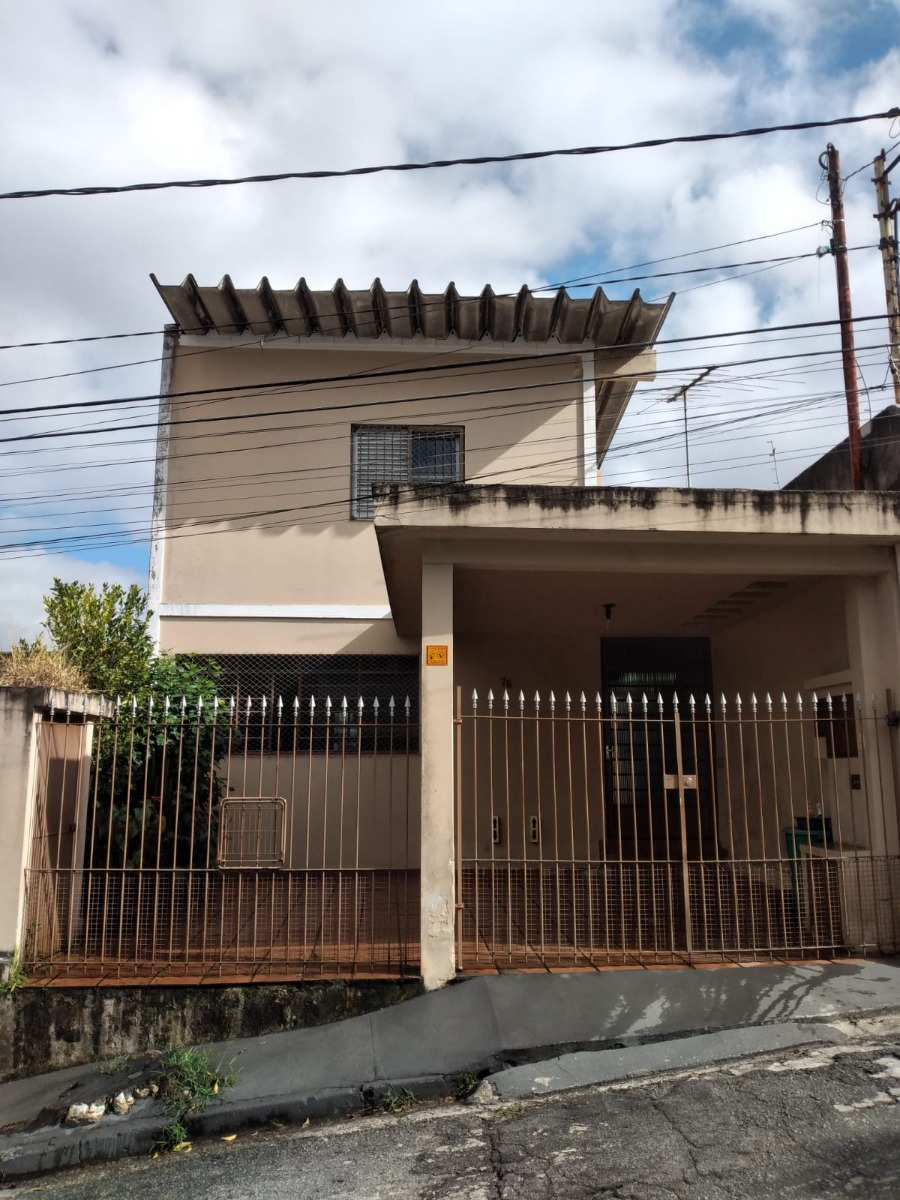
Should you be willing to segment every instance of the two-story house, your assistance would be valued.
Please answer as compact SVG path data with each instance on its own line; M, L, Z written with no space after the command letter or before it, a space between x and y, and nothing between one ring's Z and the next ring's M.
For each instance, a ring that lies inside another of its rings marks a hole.
M145 713L119 705L96 736L132 756L85 801L83 862L68 862L44 839L37 848L45 907L36 961L196 978L420 973L434 987L462 971L809 957L895 949L900 942L900 752L900 506L893 494L602 487L600 465L635 386L655 373L654 348L668 305L524 290L517 295L400 292L271 288L198 285L156 285L174 321L165 336L150 588L160 648L217 660L220 696Z

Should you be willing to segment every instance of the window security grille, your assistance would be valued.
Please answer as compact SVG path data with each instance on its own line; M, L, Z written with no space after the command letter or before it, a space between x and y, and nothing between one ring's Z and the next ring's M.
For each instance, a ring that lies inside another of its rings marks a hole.
M459 482L462 478L462 430L436 427L368 426L355 426L352 431L352 447L351 516L355 519L371 519L374 514L372 485L379 483Z
M235 733L241 740L240 750L254 753L265 752L330 753L417 752L419 739L419 658L412 655L244 655L213 655L221 673L220 698L235 698ZM283 701L279 722L278 697ZM364 704L360 715L359 700Z

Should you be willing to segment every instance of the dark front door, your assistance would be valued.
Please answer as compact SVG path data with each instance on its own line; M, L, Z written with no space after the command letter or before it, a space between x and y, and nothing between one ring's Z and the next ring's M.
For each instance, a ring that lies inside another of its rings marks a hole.
M709 639L702 638L604 638L601 643L606 782L606 856L640 860L669 860L713 857L712 830L712 745L704 700L712 689ZM682 776L692 776L694 785L685 791L683 820L677 787L670 786L680 766ZM677 729L675 696L678 703Z

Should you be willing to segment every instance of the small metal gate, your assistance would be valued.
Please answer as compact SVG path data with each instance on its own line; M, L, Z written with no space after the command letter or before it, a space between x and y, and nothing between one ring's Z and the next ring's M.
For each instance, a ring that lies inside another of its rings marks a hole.
M895 950L900 932L900 857L886 850L897 845L894 736L878 709L850 696L741 701L621 694L614 689L605 704L601 697L474 693L465 708L458 699L457 735L458 963L460 970L565 969L610 965L828 956Z

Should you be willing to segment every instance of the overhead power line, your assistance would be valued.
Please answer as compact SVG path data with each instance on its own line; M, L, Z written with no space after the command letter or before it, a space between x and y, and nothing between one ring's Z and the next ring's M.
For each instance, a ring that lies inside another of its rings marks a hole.
M900 116L900 107L858 116L848 116L825 120L790 123L757 127L734 131L716 132L649 139L625 143L518 152L505 155L486 155L419 162L408 162L334 170L316 170L274 173L228 178L213 178L65 188L31 189L0 193L0 200L18 200L51 197L76 197L180 189L196 189L297 180L335 179L389 173L404 173L464 166L495 165L560 157L586 157L630 150L657 148L671 145L703 143L761 136L779 132L791 132L850 125Z
M578 285L599 279L601 275L619 275L623 272L721 250L806 231L820 226L823 222L818 221L787 229L651 260L643 261L620 268L611 268L605 272L598 272L550 284L541 285L529 290L533 294ZM99 341L158 336L165 331L161 328L150 330L27 341L15 343L0 344L0 351L86 343ZM191 330L182 330L182 332L205 332L204 326ZM514 293L502 293L508 297Z
M734 263L714 264L632 276L616 274L633 268L623 268L613 269L609 272L578 278L596 280L596 286L612 286L619 284L661 278L667 278L734 270L745 267L762 265L779 266L812 258L822 258L821 252L817 250L802 253ZM0 388L11 387L66 378L70 378L153 364L162 361L159 357L109 364L46 375L0 381ZM533 294L548 290L555 291L565 287L584 287L593 285L571 280L529 290ZM200 354L232 349L230 345L196 348L195 353ZM848 251L877 248L877 243L849 247ZM732 277L728 276L711 281L715 283L728 283ZM661 262L684 258L690 255L677 255L670 259L656 260ZM705 251L691 252L697 255Z
M31 405L0 409L0 417L31 416L43 412L62 413L114 407L121 405L132 406L165 399L171 400L225 394L236 397L240 394L263 394L280 389L328 390L325 385L343 385L440 373L468 369L478 372L501 365L542 362L570 356L577 351L569 348L523 355L517 354L475 359L469 358L454 361L404 367L381 368L348 375L344 373L326 376L225 385L208 388L165 393L156 392L94 400L45 405ZM617 354L640 350L720 340L728 337L787 332L841 326L841 317L817 321L798 322L775 326L764 326L725 332L657 339L653 342L624 343L608 349ZM884 313L853 317L854 325L884 320ZM628 377L619 373L618 380Z
M45 440L55 438L92 437L102 433L119 433L158 428L158 420L118 425L97 426L37 431L0 437L0 445ZM397 406L403 403L450 399L473 399L485 394L484 387L472 390L436 393L412 398L398 399L394 397L376 400L350 400L343 404L330 403L316 406L304 406L303 413L334 412ZM173 427L256 421L263 417L290 416L297 413L297 407L237 414L225 413L170 419L167 424ZM770 355L711 365L744 366L767 362L792 360L835 355L835 350L810 350L797 353ZM558 387L558 379L530 384L517 384L489 389L491 395L512 392L523 392ZM621 372L609 377L596 375L593 382L641 380L646 373L639 370L631 373ZM226 387L171 394L172 398L233 391ZM656 369L656 376L685 371L684 366ZM283 388L303 385L304 380L294 380L272 385ZM247 384L233 390L243 392Z

